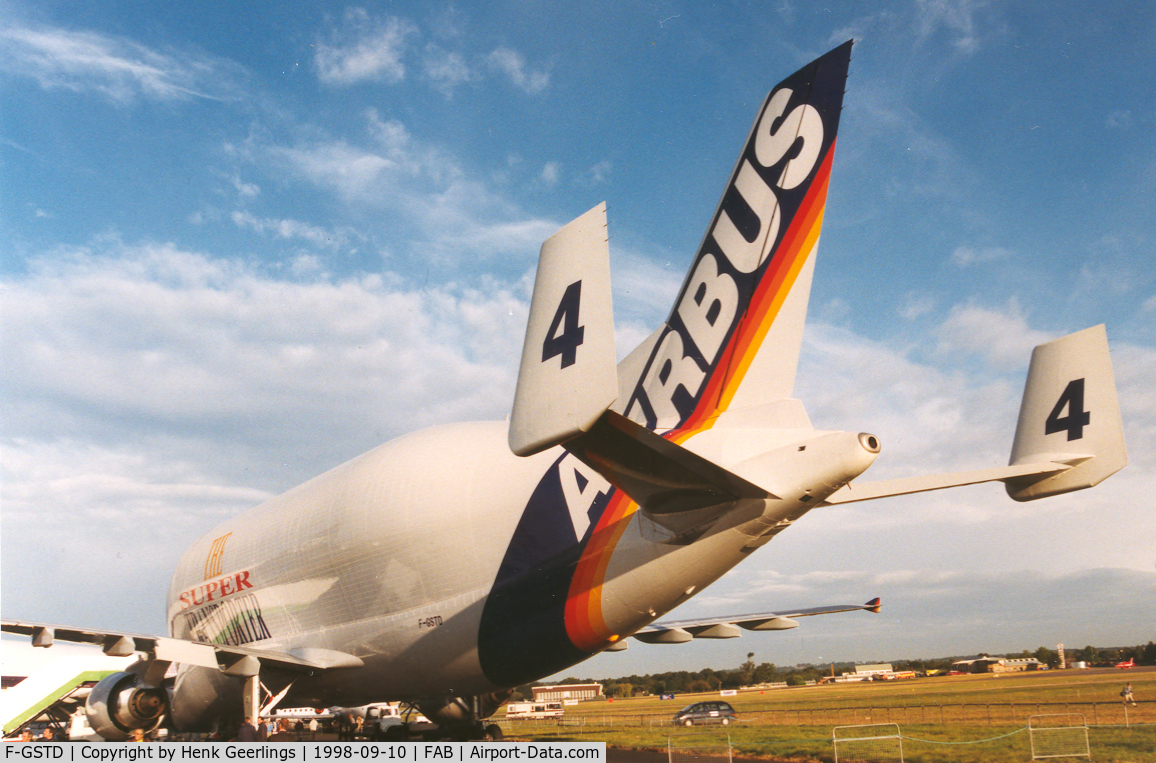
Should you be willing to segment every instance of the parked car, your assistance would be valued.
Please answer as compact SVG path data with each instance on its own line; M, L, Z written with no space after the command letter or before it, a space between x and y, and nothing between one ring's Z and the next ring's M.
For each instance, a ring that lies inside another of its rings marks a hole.
M726 726L737 718L732 706L725 702L717 701L695 703L684 708L675 715L673 721L675 725L691 726L698 724L718 723Z

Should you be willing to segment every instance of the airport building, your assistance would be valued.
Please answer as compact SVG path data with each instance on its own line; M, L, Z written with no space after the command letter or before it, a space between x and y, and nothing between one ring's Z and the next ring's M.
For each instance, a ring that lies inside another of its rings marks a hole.
M887 679L893 677L893 669L891 664L868 664L856 666L854 672L845 672L832 680L837 683L862 682Z
M532 687L534 702L551 701L578 700L578 701L596 699L602 695L602 685L598 682L588 684L581 684L546 686L538 686Z
M891 664L887 663L880 664L868 664L856 666L854 672L846 672L835 678L824 678L822 682L833 681L837 683L863 682L915 678L915 672L910 670L896 672Z
M953 673L997 673L1020 672L1039 670L1046 667L1035 658L1004 658L982 657L977 659L956 661L952 663L951 669Z

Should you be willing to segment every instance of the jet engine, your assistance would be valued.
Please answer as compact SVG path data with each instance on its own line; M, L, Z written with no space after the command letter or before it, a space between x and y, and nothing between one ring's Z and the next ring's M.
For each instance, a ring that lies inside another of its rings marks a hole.
M461 740L476 739L484 737L469 734L469 730L475 730L480 734L489 734L491 739L495 733L500 734L500 728L494 725L486 726L483 721L490 716L510 698L512 689L491 694L468 697L443 697L420 700L417 704L422 714L445 730L455 729L462 733ZM450 731L446 738L453 737L454 733Z
M101 680L90 692L86 705L86 714L93 729L105 739L111 741L124 741L130 739L133 731L141 729L147 732L157 727L168 707L168 693L164 688L145 685L140 675L132 672L117 672Z

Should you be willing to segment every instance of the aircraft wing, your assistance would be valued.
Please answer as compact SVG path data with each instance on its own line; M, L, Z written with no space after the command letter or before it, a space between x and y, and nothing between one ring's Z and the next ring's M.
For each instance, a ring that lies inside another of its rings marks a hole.
M106 655L124 657L143 652L149 659L218 669L229 675L255 675L258 666L309 672L342 667L359 667L363 662L352 655L329 650L307 649L280 652L248 647L203 643L168 637L163 637L8 620L1 620L0 631L29 636L36 647L51 647L55 640L100 646Z
M647 626L634 633L633 637L646 643L684 643L696 638L733 638L741 635L740 629L756 631L785 630L799 626L794 618L859 610L879 613L881 600L876 598L862 605L841 604L776 612L767 612L709 618L661 622Z

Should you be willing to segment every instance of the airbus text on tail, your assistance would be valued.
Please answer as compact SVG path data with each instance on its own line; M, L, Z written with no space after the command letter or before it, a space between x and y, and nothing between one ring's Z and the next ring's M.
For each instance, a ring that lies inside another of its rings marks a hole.
M624 407L626 416L654 428L693 430L709 426L713 418L728 408L791 397L818 241L824 211L851 48L850 41L798 71L770 92L761 108L675 304Z

